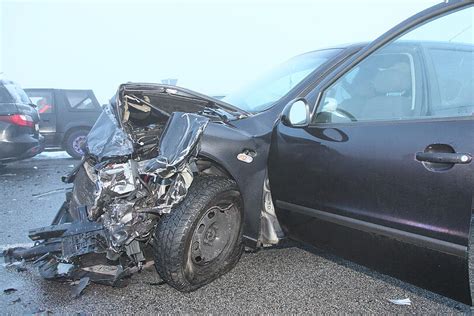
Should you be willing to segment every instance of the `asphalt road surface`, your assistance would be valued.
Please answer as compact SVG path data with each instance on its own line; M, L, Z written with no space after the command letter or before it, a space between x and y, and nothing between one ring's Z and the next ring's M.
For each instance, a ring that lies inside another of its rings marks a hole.
M12 267L0 266L0 314L11 314L44 312L61 313L124 313L128 314L173 313L340 313L470 313L470 307L360 266L323 252L288 242L279 248L266 249L255 253L245 253L234 270L211 284L192 293L183 294L162 283L152 266L133 276L130 285L124 288L116 288L92 284L85 289L82 296L73 299L71 284L43 280L32 265L27 263L25 271ZM0 172L0 248L30 243L27 234L29 229L49 225L64 198L63 190L69 186L60 182L60 176L70 170L76 162L60 154L56 157L39 157L9 165ZM405 298L411 299L411 306L395 305L388 300Z

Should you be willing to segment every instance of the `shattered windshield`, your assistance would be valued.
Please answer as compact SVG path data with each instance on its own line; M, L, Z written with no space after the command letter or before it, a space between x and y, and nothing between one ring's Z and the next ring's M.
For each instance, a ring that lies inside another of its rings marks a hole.
M305 78L329 59L336 55L342 49L330 49L326 50L316 51L294 57L276 67L256 80L236 91L226 96L222 100L249 112L256 112L263 111L269 108Z

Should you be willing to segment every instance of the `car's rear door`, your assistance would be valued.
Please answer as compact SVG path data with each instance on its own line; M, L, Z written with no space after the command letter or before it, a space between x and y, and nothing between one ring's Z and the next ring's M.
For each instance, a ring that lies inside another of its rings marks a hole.
M269 163L269 177L279 219L289 236L336 252L346 257L462 301L471 302L469 283L468 255L474 186L474 165L471 161L474 150L473 49L472 20L473 14L472 2L457 2L439 5L415 17L393 30L341 67L306 97L307 101L315 106L310 126L303 128L295 128L279 123L274 130ZM441 57L428 56L424 48L427 44L444 47Z

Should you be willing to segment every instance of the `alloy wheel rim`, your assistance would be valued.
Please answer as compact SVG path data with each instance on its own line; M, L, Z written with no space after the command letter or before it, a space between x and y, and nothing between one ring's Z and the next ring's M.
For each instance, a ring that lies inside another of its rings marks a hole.
M77 137L76 137L73 142L72 146L75 152L81 155L85 154L84 153L82 149L82 146L86 140L86 136L82 135L81 135Z

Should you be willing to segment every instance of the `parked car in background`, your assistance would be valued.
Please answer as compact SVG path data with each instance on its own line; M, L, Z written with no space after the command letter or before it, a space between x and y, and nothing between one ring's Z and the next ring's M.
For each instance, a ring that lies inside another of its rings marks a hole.
M0 166L8 162L29 158L34 156L41 152L43 148L43 138L39 132L39 116L37 110L21 87L14 82L6 80L0 80Z
M31 100L37 107L40 114L40 132L45 138L45 149L61 149L66 150L68 154L77 159L81 158L83 154L82 145L86 138L86 136L100 114L102 109L92 90L52 89L24 89Z

